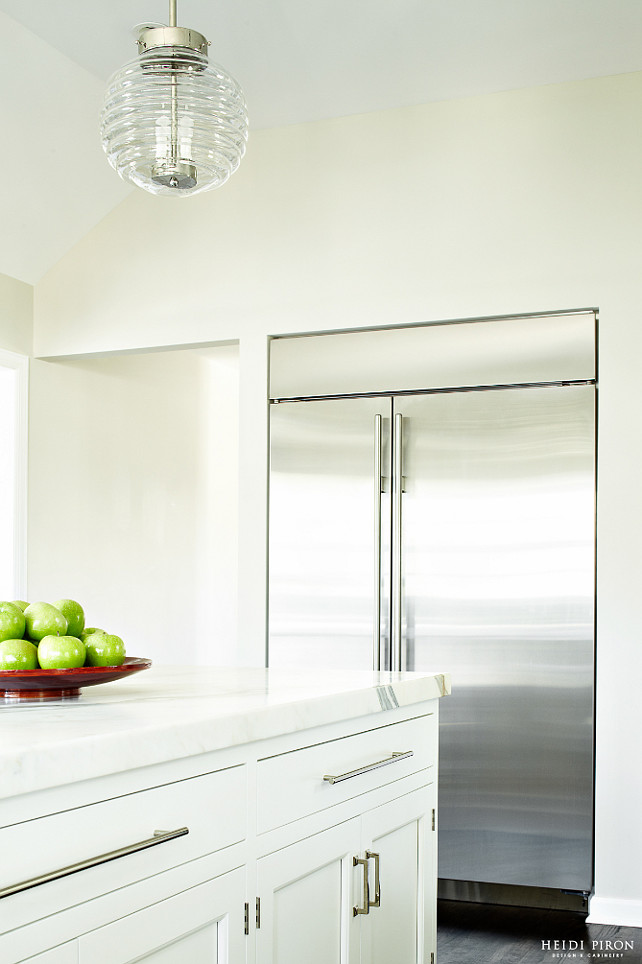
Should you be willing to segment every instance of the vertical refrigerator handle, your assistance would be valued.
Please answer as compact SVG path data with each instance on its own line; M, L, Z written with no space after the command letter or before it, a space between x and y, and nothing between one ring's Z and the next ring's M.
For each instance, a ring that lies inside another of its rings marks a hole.
M374 605L373 628L373 669L377 671L381 669L381 526L381 513L382 501L381 497L382 485L382 417L379 413L374 416Z
M394 456L393 479L393 521L392 586L392 625L391 670L400 671L402 667L402 571L401 567L402 533L401 523L403 480L402 447L402 415L398 412L395 416L394 433Z

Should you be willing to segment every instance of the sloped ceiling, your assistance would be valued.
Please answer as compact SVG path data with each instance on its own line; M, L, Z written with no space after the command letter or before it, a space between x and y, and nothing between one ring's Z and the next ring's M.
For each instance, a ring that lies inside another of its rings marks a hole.
M642 2L638 0L482 0L284 0L178 0L178 23L198 29L211 41L210 58L223 64L242 84L249 106L251 130L433 101L642 70ZM0 0L2 150L0 192L0 272L33 284L89 230L131 191L108 167L98 140L98 122L106 77L136 54L133 27L142 22L167 22L168 6L165 0L65 0L64 5L45 0ZM642 123L642 113L631 122Z

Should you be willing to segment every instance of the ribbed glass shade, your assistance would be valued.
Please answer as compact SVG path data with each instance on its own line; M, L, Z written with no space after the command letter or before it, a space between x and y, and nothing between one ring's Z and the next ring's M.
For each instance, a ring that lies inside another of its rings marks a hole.
M143 53L117 71L109 81L101 121L102 143L110 164L122 178L154 194L182 196L195 194L221 186L238 167L245 153L248 131L247 111L243 92L235 80L224 70L196 51L185 47L157 47Z

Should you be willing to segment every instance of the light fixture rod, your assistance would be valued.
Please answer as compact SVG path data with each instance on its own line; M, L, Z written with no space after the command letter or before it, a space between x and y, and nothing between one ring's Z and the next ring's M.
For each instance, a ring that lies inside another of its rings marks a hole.
M172 73L171 80L171 122L170 163L175 167L178 161L178 109L177 86L177 77ZM169 0L169 27L177 27L177 0Z
M171 142L170 146L171 154L171 161L175 166L179 159L179 144L178 102L177 77L172 74L171 81Z

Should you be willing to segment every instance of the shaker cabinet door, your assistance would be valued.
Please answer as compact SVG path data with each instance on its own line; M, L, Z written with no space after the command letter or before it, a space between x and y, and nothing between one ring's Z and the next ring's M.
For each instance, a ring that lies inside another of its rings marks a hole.
M420 789L365 813L362 819L362 847L369 864L370 896L371 905L368 917L363 919L362 936L362 963L370 964L423 964L436 949L436 833L432 825L432 809L435 805L434 785Z
M353 919L353 901L361 898L354 884L356 869L352 858L358 854L360 821L356 818L294 844L258 860L258 892L261 896L260 926L256 931L256 964L357 964L359 957L359 939L358 918Z
M433 828L432 810L435 805L435 787L430 784L361 815L258 860L258 892L260 896L260 925L256 931L256 964L393 964L425 964L436 947L436 832Z
M188 964L240 964L245 960L247 939L244 932L245 869L240 868L220 877L182 892L80 937L78 964Z

